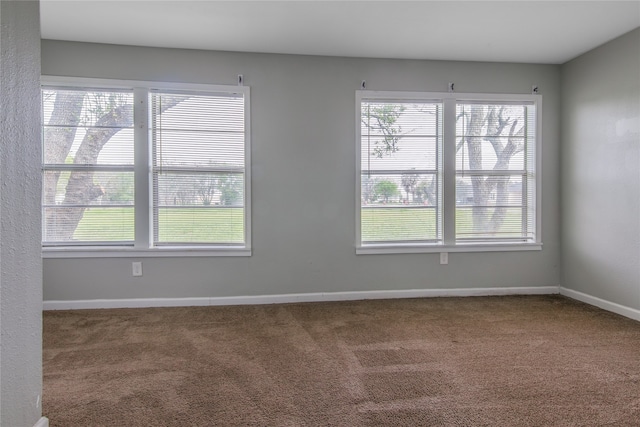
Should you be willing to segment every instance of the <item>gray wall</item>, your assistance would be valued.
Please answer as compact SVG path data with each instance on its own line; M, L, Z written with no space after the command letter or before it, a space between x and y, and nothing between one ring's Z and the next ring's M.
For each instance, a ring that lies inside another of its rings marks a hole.
M559 159L560 66L538 65L365 59L215 52L114 46L44 40L42 44L42 73L48 75L133 79L198 83L235 84L237 74L244 74L246 84L251 86L253 254L251 258L144 258L144 277L131 277L131 259L44 259L44 300L67 300L166 297L209 297L297 293L383 290L468 288L528 286L555 286L559 284ZM542 241L543 251L511 253L452 253L447 267L439 265L439 254L355 255L355 171L355 91L365 79L370 90L446 91L448 82L455 82L458 92L530 93L532 84L538 84L543 95Z
M640 310L640 28L587 53L563 65L562 74L562 234L563 286L602 299Z
M40 96L39 84L40 62L39 2L22 2L0 1L0 116L1 120L0 143L0 264L0 324L1 328L0 347L0 425L10 427L32 426L40 419L41 409L37 404L42 388L42 340L41 336L42 310L42 266L40 251Z

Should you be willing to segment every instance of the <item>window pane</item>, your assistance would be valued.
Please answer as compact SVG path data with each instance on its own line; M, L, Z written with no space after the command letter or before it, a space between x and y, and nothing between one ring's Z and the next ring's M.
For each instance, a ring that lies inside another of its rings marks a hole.
M156 140L155 162L158 168L184 167L239 168L244 169L244 133L219 133L194 130L190 132L167 130L163 129Z
M157 208L157 222L158 226L156 243L209 243L214 242L221 244L240 245L244 243L244 209L240 207L212 206L192 206L186 207Z
M363 173L361 180L361 200L362 206L379 205L406 205L429 206L433 207L438 206L438 189L439 185L437 174L418 174L411 172L391 174L372 174Z
M363 242L413 241L434 240L439 239L441 227L436 210L438 203L438 182L436 174L424 174L405 173L401 174L363 174L361 178L362 187L361 222L361 238Z
M133 165L133 94L128 92L84 91L77 90L43 89L43 159L45 164L108 165Z
M397 151L381 151L384 144L384 138L379 136L371 137L363 134L361 145L361 167L363 171L398 170L435 170L437 166L438 139L435 137L397 137Z
M244 175L231 173L197 173L170 173L156 174L154 178L156 215L154 219L156 243L201 243L214 242L222 244L239 244L244 242Z
M456 138L456 171L479 170L503 170L524 171L526 166L525 157L527 153L533 154L527 145L533 143L534 119L534 108L530 105L459 103L457 107Z
M534 206L535 182L535 106L527 104L499 103L457 103L456 145L456 240L477 240L507 241L516 240L523 241L535 239L535 210Z
M441 133L436 119L441 110L441 104L432 102L396 101L375 101L362 101L361 106L362 115L361 122L361 134L366 134L387 136L392 132L398 135L435 136Z
M153 117L153 128L152 136L154 148L154 161L157 168L183 167L236 168L244 169L244 148L245 144L244 123L244 101L242 97L206 96L167 94L154 94L151 98Z
M95 205L99 206L106 205L134 205L134 178L133 171L120 172L108 171L45 170L43 183L44 205L48 206L57 205L75 205L90 206Z
M458 172L464 171L483 170L501 170L524 171L524 153L520 151L510 154L506 154L499 157L496 153L504 152L502 147L507 146L510 142L516 146L524 146L524 138L515 137L509 138L492 138L493 144L480 137L471 137L457 138L457 145L460 147L457 152L456 159L456 168Z
M527 204L527 199L523 200L523 189L526 195L526 187L523 187L523 181L522 176L500 175L482 175L464 176L458 175L456 181L456 202L458 206L522 206Z
M170 93L153 93L152 98L152 107L158 121L158 126L165 130L177 130L190 131L197 130L213 132L219 132L244 133L244 98L240 95L227 94L223 95L213 95Z
M523 209L519 207L505 207L501 208L491 207L460 207L456 209L456 230L458 239L479 239L483 240L492 239L499 239L516 238L520 240L533 237L532 233L528 233L523 228Z
M363 101L361 105L361 139L360 143L362 166L362 170L377 169L411 169L430 170L435 169L438 142L442 135L440 117L442 105L433 103L385 102L372 102Z
M438 238L437 215L435 207L423 207L371 205L361 207L361 238L363 243L415 241L434 241Z
M44 88L42 92L43 130L43 244L65 243L126 242L131 243L134 239L133 205L134 191L133 166L134 161L133 118L133 96L131 91L90 90Z
M78 206L70 207L63 205L43 208L43 242L50 243L59 243L114 242L129 242L134 240L134 208L121 206Z
M156 243L200 243L215 242L221 244L242 244L244 240L244 209L243 174L201 173L178 174L174 173L165 173L156 175L156 208L155 229Z
M361 171L360 183L361 197L360 227L362 243L407 242L433 242L441 239L442 231L440 210L442 193L442 185L438 172L441 168L442 122L442 104L431 102L369 100L361 102L361 135L360 139Z
M133 224L134 182L133 171L124 172L98 171L45 170L43 181L43 243L55 243L73 241L122 241L134 239Z
M244 99L240 96L165 93L154 93L149 97L152 110L151 123L151 137L153 153L153 208L154 216L153 231L155 244L180 244L187 243L241 245L245 243L245 202L244 197L245 177L244 173L245 161Z
M196 206L200 207L215 206L231 206L243 208L244 204L244 174L226 173L206 173L192 172L190 173L156 173L153 179L156 185L155 198L157 206L165 207L182 206Z

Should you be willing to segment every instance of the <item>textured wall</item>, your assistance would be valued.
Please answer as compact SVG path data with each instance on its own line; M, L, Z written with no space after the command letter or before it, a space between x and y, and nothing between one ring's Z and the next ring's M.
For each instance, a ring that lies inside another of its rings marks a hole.
M0 325L1 329L0 348L1 353L0 364L1 385L0 394L0 425L10 427L32 426L40 419L41 408L36 404L42 388L41 350L42 270L40 247L40 96L39 84L40 64L40 40L39 3L30 1L0 1L1 34L0 39L0 116L1 120L0 147Z
M559 66L366 59L210 52L44 41L42 47L43 74L53 75L227 84L235 84L237 74L244 74L246 84L251 86L253 253L251 258L144 258L144 277L131 277L131 259L44 259L44 300L66 300L167 297L210 297L318 292L530 286L550 286L559 285L559 162ZM451 253L448 266L439 265L439 254L356 255L354 247L355 231L355 92L363 79L371 90L446 91L448 82L455 82L458 92L530 93L532 84L538 84L543 95L542 252Z
M587 53L562 66L562 210L563 216L562 233L563 286L612 302L640 310L640 28L632 32Z

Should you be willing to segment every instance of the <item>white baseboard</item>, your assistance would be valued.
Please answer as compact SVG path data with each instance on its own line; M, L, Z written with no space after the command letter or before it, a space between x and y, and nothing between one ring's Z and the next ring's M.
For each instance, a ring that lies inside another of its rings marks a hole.
M341 301L376 299L387 299L433 297L458 297L481 296L516 295L532 295L559 294L559 286L548 286L544 287L475 288L449 289L426 289L341 292L291 294L248 296L218 297L184 298L157 298L123 299L74 300L64 301L43 301L43 310L95 309L106 308L132 308L155 307L242 305L252 305L305 302Z
M41 417L38 421L34 426L35 427L49 427L49 421L47 417Z
M625 306L596 297L577 291L562 287L560 287L560 294L568 297L600 308L632 319L640 321L640 310Z
M43 302L43 310L63 310L86 309L119 308L138 308L161 307L198 306L209 306L211 298L204 297L200 298L153 298L119 299L72 300L62 301L56 300Z

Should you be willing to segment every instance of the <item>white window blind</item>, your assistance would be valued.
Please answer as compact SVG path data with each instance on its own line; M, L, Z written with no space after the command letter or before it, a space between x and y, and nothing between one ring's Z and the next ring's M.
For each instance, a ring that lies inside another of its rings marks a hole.
M128 90L75 89L44 87L42 93L43 137L43 233L43 245L134 244L134 159L133 116L133 93Z
M243 95L227 93L216 94L181 92L151 91L150 96L150 134L152 153L153 244L157 246L166 245L191 245L196 244L242 246L246 242L245 217L245 104Z
M479 241L526 242L534 241L536 235L535 180L536 110L534 103L466 102L457 102L456 114L456 241L469 242Z
M442 181L440 173L442 165L442 104L434 101L390 99L373 96L361 98L359 136L360 168L359 232L361 244L392 244L438 242L442 241Z

